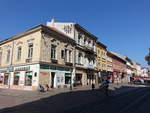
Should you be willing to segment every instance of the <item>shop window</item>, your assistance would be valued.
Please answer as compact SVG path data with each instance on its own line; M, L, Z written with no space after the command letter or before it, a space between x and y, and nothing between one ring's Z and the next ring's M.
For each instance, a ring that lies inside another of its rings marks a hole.
M19 85L19 72L15 72L14 75L14 85Z
M25 75L25 86L32 86L32 72L26 72Z
M3 82L3 76L0 76L0 84L4 83Z
M82 85L82 74L76 74L75 81L75 85Z
M71 74L69 73L65 73L65 84L70 84L71 80Z

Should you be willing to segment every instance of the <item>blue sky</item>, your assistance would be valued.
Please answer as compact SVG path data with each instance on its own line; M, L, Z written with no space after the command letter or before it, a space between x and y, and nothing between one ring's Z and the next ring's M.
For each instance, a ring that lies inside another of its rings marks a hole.
M19 33L27 29L39 24L44 24L48 21L54 16L58 21L72 21L78 23L97 36L101 42L108 46L108 49L128 56L132 59L140 63L144 66L148 66L144 59L144 55L148 54L148 49L150 46L150 0L1 0L0 3L0 41L11 36Z

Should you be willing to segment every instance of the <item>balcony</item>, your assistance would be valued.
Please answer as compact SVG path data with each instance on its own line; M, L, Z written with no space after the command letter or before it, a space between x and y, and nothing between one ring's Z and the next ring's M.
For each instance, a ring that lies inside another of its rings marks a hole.
M53 59L52 57L51 62L57 64L58 62L58 60L57 59Z
M73 63L71 62L65 61L65 64L69 66L73 66Z
M84 65L86 68L93 69L96 67L94 65L90 64L86 64Z
M31 63L32 62L32 58L28 58L27 60L26 58L26 63Z

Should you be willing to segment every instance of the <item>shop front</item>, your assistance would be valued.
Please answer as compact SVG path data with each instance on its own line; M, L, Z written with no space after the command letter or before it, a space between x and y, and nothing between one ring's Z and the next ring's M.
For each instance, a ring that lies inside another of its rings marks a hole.
M76 73L75 77L75 81L74 86L82 86L82 73Z
M95 85L96 81L96 74L94 73L96 73L94 69L87 69L86 72L87 73L88 85L91 85L93 82Z
M120 83L121 81L121 75L120 70L114 69L113 72L113 79L114 83Z
M39 65L37 64L33 64L35 65L30 65L18 66L14 66L14 69L13 74L10 79L10 88L15 89L30 90L36 90L38 87L38 76L37 76L39 72Z
M65 88L70 87L70 85L72 81L71 82L72 78L72 72L73 68L69 67L61 66L49 65L45 64L41 64L40 66L40 70L39 83L44 85L48 85L51 88ZM41 73L45 73L46 74L41 74Z
M107 72L108 74L108 76L110 83L114 83L114 79L113 72L109 71Z

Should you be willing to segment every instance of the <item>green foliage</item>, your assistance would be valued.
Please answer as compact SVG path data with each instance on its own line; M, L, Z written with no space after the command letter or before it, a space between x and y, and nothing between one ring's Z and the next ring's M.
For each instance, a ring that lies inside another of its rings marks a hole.
M148 56L145 56L145 60L149 63L147 64L150 65L150 55L146 55Z

